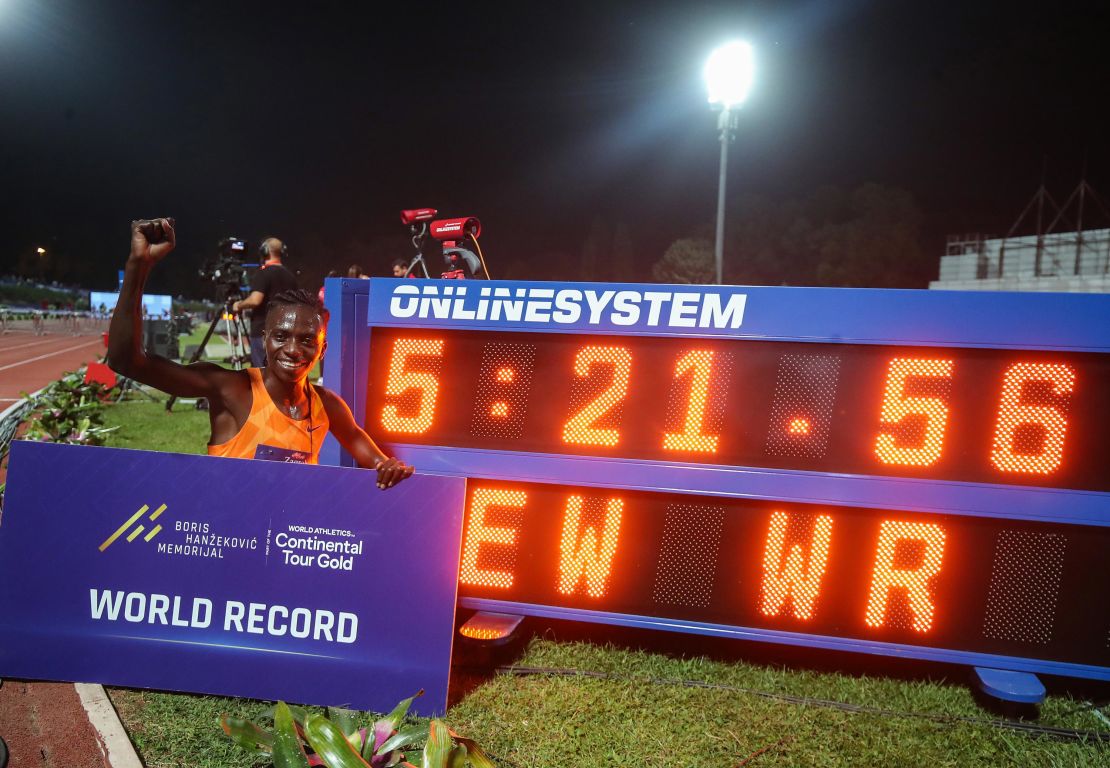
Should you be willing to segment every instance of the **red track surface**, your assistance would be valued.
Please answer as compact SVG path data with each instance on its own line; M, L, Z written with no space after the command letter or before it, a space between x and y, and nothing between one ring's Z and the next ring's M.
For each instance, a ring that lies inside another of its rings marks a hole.
M72 684L4 680L0 690L0 735L7 743L10 753L9 768L108 768L98 737Z
M106 765L95 731L92 727L72 685L61 683L48 683L5 680L0 688L0 736L7 742L10 752L10 768L102 768ZM19 399L21 392L35 392L62 375L100 357L104 352L101 333L90 329L79 335L55 333L39 336L19 331L0 335L0 412Z
M13 332L0 336L0 412L20 398L20 392L33 392L57 379L65 372L72 371L89 362L97 360L105 351L100 332L86 331L83 335L55 334L36 336L26 332Z

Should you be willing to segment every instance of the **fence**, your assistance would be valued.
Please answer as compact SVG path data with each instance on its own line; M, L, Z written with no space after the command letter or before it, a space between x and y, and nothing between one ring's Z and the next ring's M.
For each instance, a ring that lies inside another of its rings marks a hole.
M0 309L0 335L13 334L48 335L86 335L107 331L108 319L90 312L35 310L20 310Z

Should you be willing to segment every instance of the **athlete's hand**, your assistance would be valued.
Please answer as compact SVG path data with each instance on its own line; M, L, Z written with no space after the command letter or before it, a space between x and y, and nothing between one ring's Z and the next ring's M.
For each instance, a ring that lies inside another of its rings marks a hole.
M152 265L168 255L175 248L174 218L159 218L161 219L131 221L131 246L130 259Z
M405 479L412 476L415 467L405 464L396 458L388 458L383 461L379 462L377 466L377 484L380 489L387 489L395 485Z

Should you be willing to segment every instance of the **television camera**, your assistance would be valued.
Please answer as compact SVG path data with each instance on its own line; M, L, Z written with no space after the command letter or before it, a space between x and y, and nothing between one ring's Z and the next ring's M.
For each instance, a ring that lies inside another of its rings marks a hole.
M222 305L214 314L203 339L190 357L188 364L194 363L201 359L213 334L222 328L222 335L231 352L227 359L236 370L242 369L249 360L249 335L243 316L234 310L234 304L246 294L248 286L247 267L243 260L248 250L246 240L232 236L218 241L216 255L203 263L198 272L201 277L212 282ZM166 402L166 411L172 411L176 398L175 394Z
M445 268L439 277L447 279L469 279L481 276L490 279L478 241L481 231L481 222L475 217L462 217L446 219L436 219L438 212L435 208L403 209L400 215L402 223L410 227L415 253L405 273L409 276L430 277L426 259L442 258Z
M211 281L215 285L217 292L225 303L241 298L247 286L247 273L243 258L247 252L247 244L245 240L231 236L218 241L216 255L205 262L198 271L201 277Z

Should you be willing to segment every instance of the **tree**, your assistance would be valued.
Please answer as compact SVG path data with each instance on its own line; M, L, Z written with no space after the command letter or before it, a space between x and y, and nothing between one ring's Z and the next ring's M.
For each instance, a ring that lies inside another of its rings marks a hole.
M815 233L814 242L817 253L815 280L817 284L839 286L895 287L909 285L923 256L919 241L922 216L909 192L869 183L861 186L848 195L849 215L841 220L828 222Z
M579 279L586 281L601 280L606 276L609 252L612 240L608 225L602 216L597 215L593 220L582 250L579 273Z
M715 278L715 267L712 243L705 239L687 238L677 240L669 246L663 256L652 268L652 274L656 281L668 283L703 284L712 283Z
M614 231L610 259L612 266L611 278L615 281L634 281L644 279L637 268L635 257L635 248L628 227L624 221L617 221Z
M918 282L926 256L919 243L922 214L908 191L867 182L852 190L826 186L802 198L781 200L752 195L736 198L730 204L725 252L726 281L734 283L878 287L911 286Z

